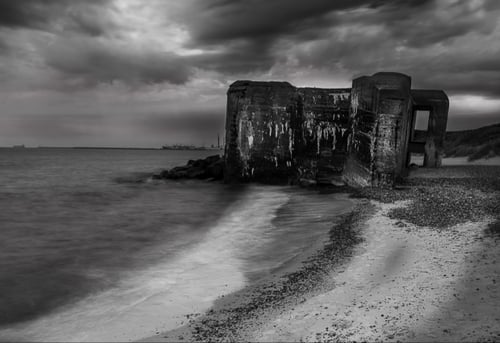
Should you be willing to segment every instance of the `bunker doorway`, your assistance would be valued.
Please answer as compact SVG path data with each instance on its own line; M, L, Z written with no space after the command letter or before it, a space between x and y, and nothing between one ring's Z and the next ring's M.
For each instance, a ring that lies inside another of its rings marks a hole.
M413 114L413 123L410 137L409 148L408 154L407 163L410 167L414 165L422 167L424 166L425 156L425 145L427 140L429 129L429 124L430 110L415 110Z

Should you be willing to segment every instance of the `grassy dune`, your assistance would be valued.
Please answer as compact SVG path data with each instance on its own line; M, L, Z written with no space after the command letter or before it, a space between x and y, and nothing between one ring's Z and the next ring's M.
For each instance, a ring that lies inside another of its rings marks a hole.
M445 140L445 157L468 157L469 161L500 156L500 123L472 130L456 131L447 132Z

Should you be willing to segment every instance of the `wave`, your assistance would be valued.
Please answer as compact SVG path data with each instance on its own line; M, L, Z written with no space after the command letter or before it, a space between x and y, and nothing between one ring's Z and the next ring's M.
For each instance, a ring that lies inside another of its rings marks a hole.
M258 266L249 264L249 260L254 256L258 256L261 249L275 239L276 232L273 221L279 208L286 204L290 197L281 187L255 186L248 189L229 207L215 224L210 228L203 241L189 247L174 256L165 254L165 258L161 263L131 270L122 277L117 286L92 295L33 321L12 326L0 331L0 339L5 340L89 341L114 341L135 340L153 335L159 331L167 331L183 325L186 315L207 310L219 296L238 290L248 284L247 271L255 273L259 268L263 270L276 265L277 260ZM154 251L144 251L143 254L160 254L166 246L158 245ZM95 273L89 269L88 274Z

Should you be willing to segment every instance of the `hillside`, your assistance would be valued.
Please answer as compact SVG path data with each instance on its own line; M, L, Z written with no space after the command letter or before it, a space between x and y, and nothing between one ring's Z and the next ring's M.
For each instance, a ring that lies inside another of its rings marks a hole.
M459 157L468 156L469 161L485 158L500 156L500 123L471 130L455 131L446 132L445 144L444 149L446 157Z

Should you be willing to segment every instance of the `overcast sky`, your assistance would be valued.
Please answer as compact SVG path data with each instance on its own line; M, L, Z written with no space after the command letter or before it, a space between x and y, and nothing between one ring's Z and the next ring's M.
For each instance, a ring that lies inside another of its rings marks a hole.
M286 80L298 86L350 87L352 78L381 71L396 71L410 74L414 88L444 89L450 97L449 130L473 128L500 121L500 0L431 1L417 0L397 1L323 0L18 0L0 0L0 147L14 144L70 146L132 146L153 147L176 143L213 144L224 129L226 93L229 84L238 79L269 80Z

